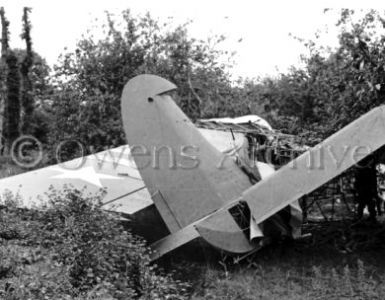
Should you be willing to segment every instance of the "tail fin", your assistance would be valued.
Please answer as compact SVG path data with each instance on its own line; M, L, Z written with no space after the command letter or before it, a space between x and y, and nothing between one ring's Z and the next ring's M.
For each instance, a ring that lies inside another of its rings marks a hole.
M209 143L189 119L179 108L168 93L177 87L166 80L154 75L140 75L129 81L125 86L122 97L122 115L124 127L128 143L131 147L131 154L134 158L143 179L153 198L155 204L171 232L175 232L196 221L212 213L227 204L240 197L243 191L251 186L249 179L236 165L234 161L227 158Z

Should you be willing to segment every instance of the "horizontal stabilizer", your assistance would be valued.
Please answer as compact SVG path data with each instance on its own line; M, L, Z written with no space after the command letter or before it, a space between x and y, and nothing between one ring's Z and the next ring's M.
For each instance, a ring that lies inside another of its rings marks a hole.
M252 214L258 224L262 222L285 207L296 200L309 193L333 179L371 153L375 151L385 144L385 107L381 106L372 110L348 125L325 140L286 165L266 179L258 183L247 190L242 194L242 199L248 203Z

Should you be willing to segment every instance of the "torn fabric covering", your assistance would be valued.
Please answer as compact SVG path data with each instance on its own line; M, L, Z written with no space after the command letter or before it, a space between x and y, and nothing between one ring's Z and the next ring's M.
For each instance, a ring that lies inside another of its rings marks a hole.
M248 175L258 179L255 181L263 180L274 174L275 171L274 166L263 162L256 161L254 167L253 167L249 157L248 150L249 148L248 141L244 134L240 133L233 133L230 131L221 131L206 129L199 129L205 138L215 147L224 154L232 156L238 161L240 166ZM266 222L259 224L257 224L251 215L250 220L250 234L249 239L254 240L263 237L263 233L266 227L266 230L271 231L271 227L278 228L282 236L289 236L295 239L301 237L302 211L297 200L284 209L281 215L277 214L273 216ZM269 224L265 226L265 223L269 223Z
M205 122L212 122L230 124L244 124L251 123L256 124L269 130L273 130L270 124L264 119L256 115L247 115L243 116L234 118L220 118L204 119L200 121Z

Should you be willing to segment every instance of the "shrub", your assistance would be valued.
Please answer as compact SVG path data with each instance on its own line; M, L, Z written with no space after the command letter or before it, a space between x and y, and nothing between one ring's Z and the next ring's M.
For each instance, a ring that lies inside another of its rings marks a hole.
M51 188L47 194L51 202L44 211L21 210L11 205L6 206L4 213L10 215L2 220L11 223L15 233L9 240L17 240L17 244L30 250L35 249L45 254L44 262L40 262L31 268L24 266L35 262L32 254L27 254L33 257L26 260L17 259L10 271L20 267L15 280L8 282L12 289L8 288L5 295L10 299L42 299L53 296L57 299L72 299L76 297L91 299L133 299L185 299L187 285L175 280L171 276L161 274L156 266L150 264L150 257L143 241L129 232L120 222L117 214L110 213L102 210L100 206L104 191L96 195L86 194L86 190L77 190L65 185L62 192ZM19 281L23 282L21 290Z

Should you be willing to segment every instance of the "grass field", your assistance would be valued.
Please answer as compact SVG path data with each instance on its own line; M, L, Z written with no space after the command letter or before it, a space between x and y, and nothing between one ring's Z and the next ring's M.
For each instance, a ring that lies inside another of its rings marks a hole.
M354 225L350 222L335 222L327 224L320 224L305 226L305 230L314 232L312 238L302 242L289 242L270 245L238 264L233 264L228 258L227 262L216 253L204 247L197 247L191 254L187 248L179 250L179 259L167 257L163 263L166 268L176 270L180 278L189 279L193 286L192 299L383 299L385 294L385 263L384 259L385 249L385 227L381 222L375 225L364 223Z

